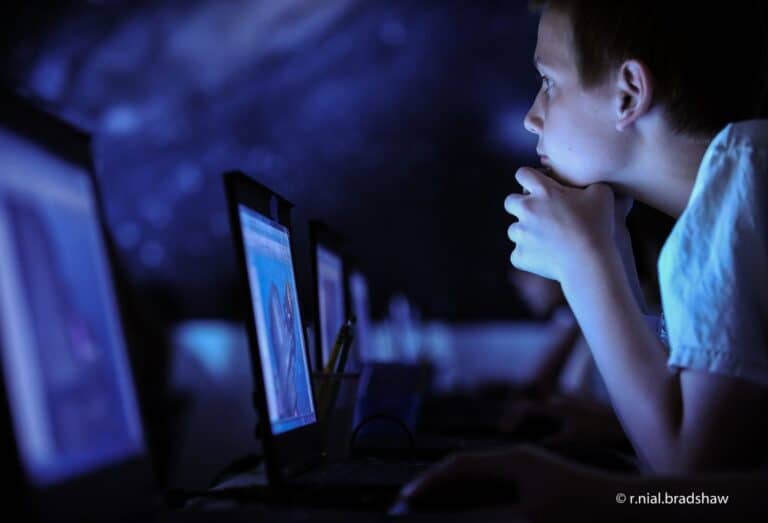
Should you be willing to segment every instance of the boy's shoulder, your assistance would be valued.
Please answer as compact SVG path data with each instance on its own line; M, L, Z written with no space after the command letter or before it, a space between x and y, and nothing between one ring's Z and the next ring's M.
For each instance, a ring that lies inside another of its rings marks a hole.
M695 215L699 217L713 209L719 214L724 203L720 200L728 195L738 198L747 194L741 190L729 190L729 187L753 187L757 182L763 186L768 180L763 174L768 164L768 119L754 119L730 123L718 133L708 146L700 165L687 208L696 209ZM751 195L760 194L761 205L766 205L768 194L762 190L747 192ZM728 208L733 210L749 208L747 203L732 201Z
M713 139L712 145L729 148L734 147L768 148L768 119L755 119L730 123Z

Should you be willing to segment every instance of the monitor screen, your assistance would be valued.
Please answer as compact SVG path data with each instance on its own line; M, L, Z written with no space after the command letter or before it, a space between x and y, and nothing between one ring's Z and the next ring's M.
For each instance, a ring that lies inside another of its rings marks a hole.
M367 281L365 277L359 272L354 272L350 277L349 281L353 312L356 318L356 356L361 361L366 361L372 359L371 348L371 323L369 293Z
M322 363L323 366L328 363L336 337L345 320L342 259L337 254L321 245L317 245L317 283Z
M259 354L272 432L278 434L315 422L316 418L313 404L308 363L302 331L289 237L287 229L245 206L240 204L239 213L247 265L248 277L258 339Z
M143 453L144 447L141 424L118 309L93 186L86 170L50 154L46 150L0 127L0 312L0 351L11 416L22 464L32 483L40 487L55 484Z

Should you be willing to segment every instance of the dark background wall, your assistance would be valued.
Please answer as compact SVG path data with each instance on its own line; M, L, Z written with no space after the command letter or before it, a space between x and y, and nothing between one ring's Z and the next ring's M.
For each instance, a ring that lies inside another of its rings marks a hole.
M199 0L123 1L62 2L47 1L6 3L4 67L6 80L48 104L58 113L94 134L94 154L111 230L140 301L163 304L162 311L174 317L230 315L233 311L234 269L220 172L237 167L247 172L296 203L297 243L305 238L302 222L311 217L322 218L341 233L371 279L374 313L384 314L390 293L401 291L422 307L425 316L456 320L514 317L522 312L508 281L509 253L503 199L515 186L512 176L516 167L534 162L535 139L522 129L522 119L538 87L531 62L537 21L522 1L456 0L235 0L226 2Z

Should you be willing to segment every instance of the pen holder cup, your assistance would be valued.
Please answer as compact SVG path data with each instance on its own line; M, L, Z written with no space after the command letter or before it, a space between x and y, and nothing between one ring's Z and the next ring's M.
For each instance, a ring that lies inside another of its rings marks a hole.
M341 459L349 455L349 440L351 436L352 426L357 401L360 373L327 373L315 372L313 376L314 391L318 418L324 427L324 446L326 453L329 457Z

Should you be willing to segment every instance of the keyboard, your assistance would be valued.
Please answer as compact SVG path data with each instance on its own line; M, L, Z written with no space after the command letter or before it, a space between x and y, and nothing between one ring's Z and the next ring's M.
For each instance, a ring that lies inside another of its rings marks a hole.
M357 460L329 464L310 470L291 480L291 484L300 485L306 485L319 484L340 487L346 486L357 487L371 486L380 487L400 487L427 468L428 463L402 461L390 462L374 460Z

